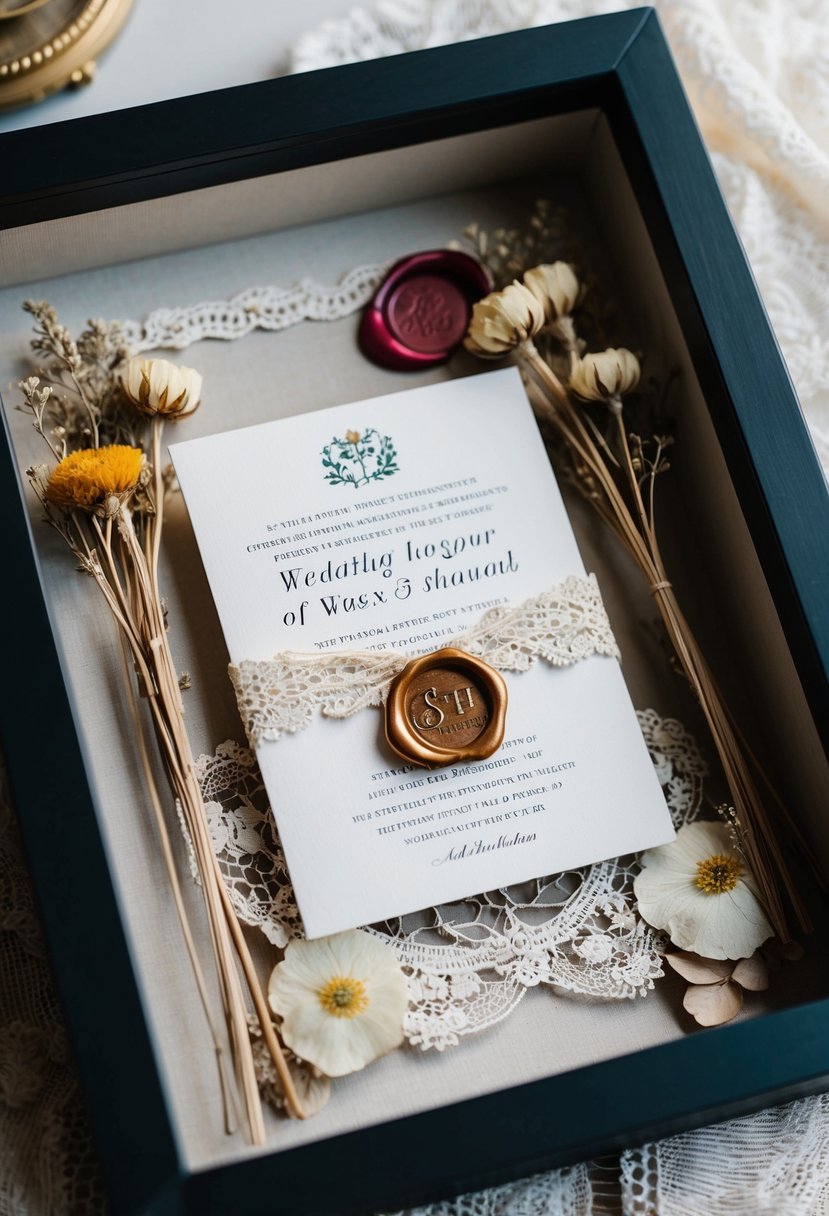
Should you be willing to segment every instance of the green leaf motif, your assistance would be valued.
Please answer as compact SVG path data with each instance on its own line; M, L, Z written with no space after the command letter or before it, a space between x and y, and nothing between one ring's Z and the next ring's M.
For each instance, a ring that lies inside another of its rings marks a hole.
M356 488L390 476L399 471L396 450L390 436L381 435L376 429L370 428L362 432L348 431L344 438L334 437L322 450L321 454L325 480L332 485L350 485Z

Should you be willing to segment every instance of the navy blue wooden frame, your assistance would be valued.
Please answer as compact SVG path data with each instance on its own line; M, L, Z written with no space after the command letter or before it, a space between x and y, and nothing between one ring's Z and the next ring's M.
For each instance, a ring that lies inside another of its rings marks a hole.
M177 100L0 136L0 243L3 229L582 108L602 108L621 149L667 280L801 680L824 739L829 718L829 507L825 485L798 404L653 11L639 10ZM370 1129L228 1167L189 1175L182 1160L104 850L70 700L66 693L8 433L4 434L0 500L8 565L15 575L17 645L6 660L0 730L57 980L116 1212L212 1215L355 1213L425 1201L615 1149L829 1087L829 999ZM106 1005L118 1001L117 1019Z

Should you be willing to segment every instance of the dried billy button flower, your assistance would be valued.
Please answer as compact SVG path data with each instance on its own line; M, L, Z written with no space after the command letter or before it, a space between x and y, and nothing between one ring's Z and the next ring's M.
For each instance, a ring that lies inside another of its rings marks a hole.
M621 397L633 390L639 382L641 372L638 360L634 354L628 350L621 348L586 355L580 359L574 355L571 360L570 387L582 399L607 402L615 414L621 412Z
M124 445L111 445L100 448L84 449L72 453L61 460L49 477L45 490L45 501L67 510L77 508L105 517L115 516L134 492L142 474L143 454L141 450Z
M120 380L127 398L142 412L150 416L161 415L172 420L190 416L199 405L202 382L202 376L193 369L176 365L164 359L146 360L137 356L130 359L120 373Z
M516 281L502 290L494 292L475 303L464 346L472 353L480 357L489 358L501 357L537 334L545 322L544 309L537 297L524 285Z
M544 308L545 322L549 324L569 315L578 301L580 285L572 267L566 262L559 261L549 264L541 264L527 271L524 276L524 284L536 297Z

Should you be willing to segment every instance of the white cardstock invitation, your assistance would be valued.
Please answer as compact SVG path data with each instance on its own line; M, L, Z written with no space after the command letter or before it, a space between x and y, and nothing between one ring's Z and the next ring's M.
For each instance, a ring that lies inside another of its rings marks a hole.
M516 605L586 571L517 370L508 368L174 445L171 452L234 665L288 651L322 655L395 651L413 657L450 645L497 605ZM257 752L308 937L318 937L672 840L672 824L615 657L592 654L559 668L539 658L527 671L505 673L508 701L504 742L488 759L429 770L403 762L386 744L381 709L365 708L341 720L315 713L306 728L258 743ZM446 713L467 708L457 697Z

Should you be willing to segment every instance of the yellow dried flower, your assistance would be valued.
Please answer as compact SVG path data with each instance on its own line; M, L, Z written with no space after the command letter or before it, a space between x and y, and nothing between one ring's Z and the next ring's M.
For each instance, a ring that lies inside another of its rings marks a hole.
M128 399L142 412L149 415L162 415L172 420L190 416L199 405L202 383L202 376L193 369L176 365L164 359L144 359L137 355L129 360L120 373L121 384Z
M359 443L361 438L360 433L354 430L347 430L345 437L346 441L350 444L355 445Z
M580 359L574 356L571 363L570 387L578 396L587 400L604 401L620 405L620 398L634 389L639 381L641 372L638 360L632 352L622 348L586 355Z
M65 457L50 474L45 491L46 500L56 506L66 509L78 508L97 514L108 516L115 515L136 488L143 466L143 452L139 449L124 445L111 445L105 447L79 450Z
M546 324L550 324L570 314L577 303L580 289L579 281L572 267L566 262L558 261L551 264L541 264L527 271L524 276L524 284L537 298L544 308Z
M546 321L542 304L528 288L517 281L501 290L492 293L475 303L464 346L472 353L482 358L498 358L508 353L520 344L536 335Z

